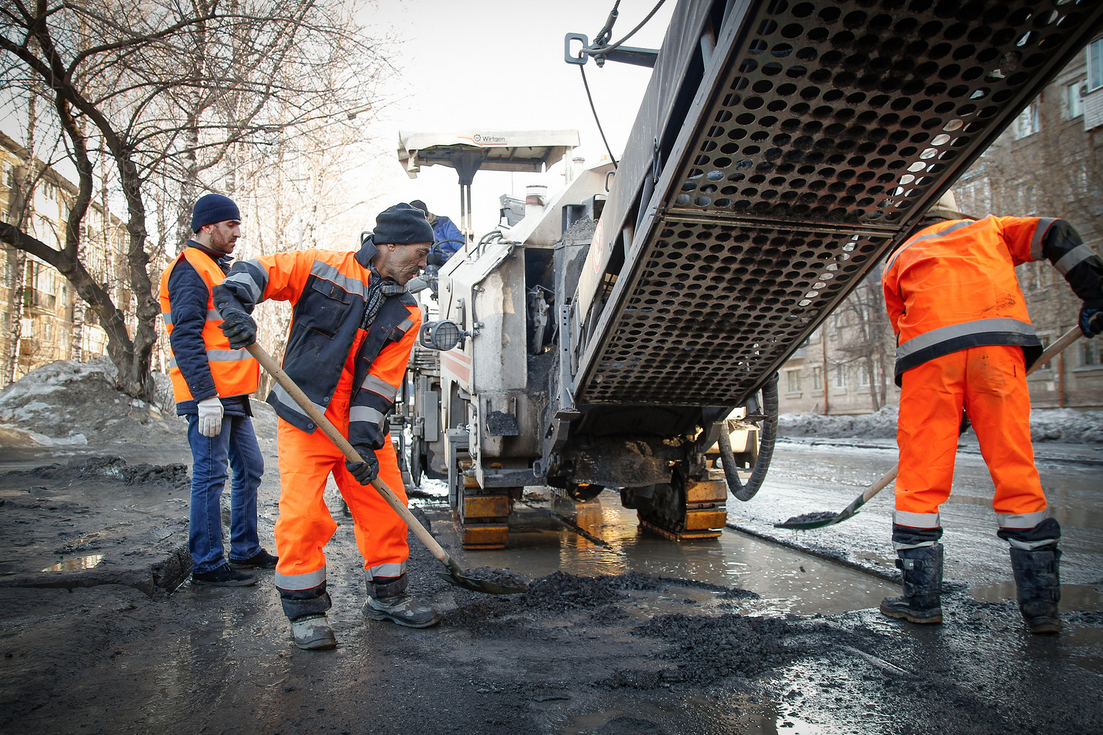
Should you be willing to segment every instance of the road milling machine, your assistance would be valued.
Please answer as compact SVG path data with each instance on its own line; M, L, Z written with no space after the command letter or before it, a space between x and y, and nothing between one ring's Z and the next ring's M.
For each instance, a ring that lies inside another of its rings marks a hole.
M746 501L758 489L768 467L777 424L777 371L882 257L909 233L922 215L1102 26L1103 0L681 0L657 54L608 43L610 22L593 43L579 33L566 36L566 61L579 64L624 54L654 70L621 161L583 171L541 209L535 201L524 221L466 245L435 274L436 309L423 326L396 424L410 429L410 474L448 477L450 501L468 548L498 548L507 541L509 515L524 486L551 485L580 500L614 488L645 526L676 540L717 536L725 525L727 491ZM761 435L731 448L729 415ZM490 159L487 145L468 134L467 163ZM724 462L716 468L708 452L718 444Z

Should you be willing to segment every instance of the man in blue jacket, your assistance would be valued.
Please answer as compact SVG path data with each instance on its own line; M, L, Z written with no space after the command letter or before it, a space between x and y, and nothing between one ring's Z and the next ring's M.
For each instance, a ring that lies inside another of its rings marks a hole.
M433 230L435 242L433 249L441 255L442 262L447 260L451 255L463 247L466 241L464 236L455 224L447 216L439 216L429 212L426 204L420 200L412 200L410 205L422 211Z
M250 586L256 579L239 569L274 568L278 559L260 547L257 526L257 492L263 471L263 460L251 422L249 395L258 388L259 366L247 351L232 349L219 327L223 319L213 305L212 288L222 282L230 266L231 254L240 236L240 213L233 200L215 193L202 196L193 207L192 228L196 235L164 271L160 284L160 303L172 354L169 372L179 415L187 418L189 443L193 457L189 543L193 563L192 584L222 586ZM232 469L230 554L228 564L223 547L220 500L228 474L227 464Z

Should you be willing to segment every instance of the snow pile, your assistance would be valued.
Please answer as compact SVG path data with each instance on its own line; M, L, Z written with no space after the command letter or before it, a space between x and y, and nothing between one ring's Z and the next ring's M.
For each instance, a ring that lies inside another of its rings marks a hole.
M185 436L186 425L157 405L132 398L117 390L113 383L118 371L107 357L85 362L57 361L34 370L23 378L0 391L0 427L17 430L30 436L38 445L53 446L109 445L123 443L142 443L150 446L178 441ZM155 377L160 393L167 376Z
M875 413L857 416L806 414L783 414L779 415L778 430L779 437L854 438L881 439L895 439L898 413L896 406L887 406Z
M859 416L825 416L817 414L783 414L779 416L778 437L803 437L829 439L840 438L895 439L898 414L897 406L887 406L875 413ZM1103 411L1078 411L1070 409L1034 409L1031 414L1031 427L1032 439L1036 442L1103 443Z

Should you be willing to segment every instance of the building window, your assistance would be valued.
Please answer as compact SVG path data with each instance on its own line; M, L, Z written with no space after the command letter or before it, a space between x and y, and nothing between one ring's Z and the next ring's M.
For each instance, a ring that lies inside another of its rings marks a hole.
M1088 93L1103 87L1103 37L1092 42L1088 47Z
M1081 340L1081 366L1086 367L1098 366L1103 363L1101 359L1099 348L1096 340Z
M1084 80L1082 79L1066 86L1067 114L1068 119L1074 119L1083 115L1084 110L1083 103Z
M858 371L859 381L859 387L864 388L869 388L870 384L869 375L866 365L861 365Z
M1014 122L1012 126L1013 135L1016 140L1025 138L1040 131L1040 126L1039 107L1036 99L1025 109L1021 112Z
M787 379L787 391L791 393L801 392L800 370L790 370L786 371Z
M822 371L820 367L814 366L812 369L812 389L815 391L819 391L823 389Z
M841 390L845 390L846 386L846 374L844 365L835 365L835 388Z

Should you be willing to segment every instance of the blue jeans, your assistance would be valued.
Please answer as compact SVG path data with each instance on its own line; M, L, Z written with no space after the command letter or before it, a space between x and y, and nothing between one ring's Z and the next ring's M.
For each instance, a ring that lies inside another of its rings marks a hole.
M213 571L225 563L220 510L220 500L228 474L228 466L234 471L231 486L231 534L230 557L234 559L248 559L261 551L257 528L257 492L263 472L263 461L250 418L246 416L224 416L220 433L213 437L205 437L198 431L198 415L187 415L189 442L193 458L189 544L194 574Z

